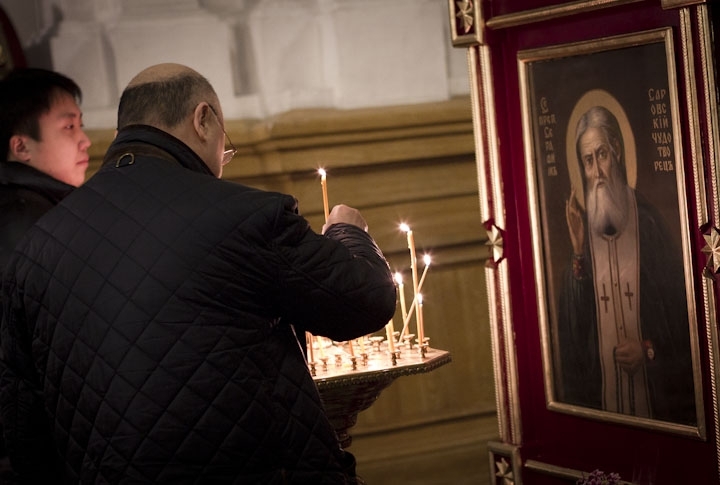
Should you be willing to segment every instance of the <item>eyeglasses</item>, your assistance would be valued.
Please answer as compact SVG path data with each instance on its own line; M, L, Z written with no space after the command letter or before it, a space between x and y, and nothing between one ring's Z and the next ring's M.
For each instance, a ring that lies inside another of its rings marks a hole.
M221 127L231 149L225 150L223 154L222 162L221 162L223 166L229 163L237 152L238 150L234 145L230 139L227 133L221 124ZM219 122L220 120L216 110L208 102L208 106L215 115Z

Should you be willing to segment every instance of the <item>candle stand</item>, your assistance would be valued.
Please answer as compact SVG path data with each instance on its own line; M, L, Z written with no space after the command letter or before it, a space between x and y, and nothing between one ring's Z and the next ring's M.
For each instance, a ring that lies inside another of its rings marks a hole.
M333 358L324 357L321 361L313 362L309 364L330 420L337 434L342 447L347 448L353 442L348 430L356 424L358 413L370 407L384 389L388 387L398 377L429 372L451 362L451 357L448 351L434 349L424 345L422 354L418 347L409 348L400 344L396 351L391 353L385 344L371 339L372 345L367 345L367 352L355 352L354 356L343 354L341 350L336 350Z

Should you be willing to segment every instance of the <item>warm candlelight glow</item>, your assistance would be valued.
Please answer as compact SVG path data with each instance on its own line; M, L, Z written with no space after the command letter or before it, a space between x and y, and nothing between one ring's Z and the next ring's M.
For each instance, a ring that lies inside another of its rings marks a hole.
M423 259L425 266L419 282L418 285L418 291L420 292L422 289L423 284L429 267L431 262L431 257L427 254L423 255Z
M323 168L317 169L321 177L321 184L323 201L323 205L325 220L326 224L329 216L329 207L327 187L326 172Z

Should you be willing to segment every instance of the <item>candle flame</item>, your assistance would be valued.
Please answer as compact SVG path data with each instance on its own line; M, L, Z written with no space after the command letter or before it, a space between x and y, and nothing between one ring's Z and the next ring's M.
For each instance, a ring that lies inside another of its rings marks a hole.
M394 278L397 284L402 284L403 282L403 277L401 273L400 272L396 272L394 275Z
M401 223L400 226L400 230L403 232L410 232L410 228L408 224L404 223Z
M326 176L326 172L324 168L320 168L319 167L318 172L321 176L321 177L325 177Z
M423 303L423 295L420 293L418 293L417 296L417 303L420 305L424 304Z
M425 266L429 266L431 262L431 258L429 254L425 254L423 257L423 259Z

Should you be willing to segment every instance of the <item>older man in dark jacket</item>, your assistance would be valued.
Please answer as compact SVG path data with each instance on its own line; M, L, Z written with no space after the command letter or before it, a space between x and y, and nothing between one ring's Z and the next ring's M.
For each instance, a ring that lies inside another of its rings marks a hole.
M185 66L169 64L150 67L134 78L121 97L118 118L119 132L99 172L39 221L9 261L3 285L2 344L5 368L0 383L2 412L13 465L26 480L77 483L286 483L329 484L354 482L354 458L338 446L295 334L305 330L342 341L381 329L395 311L395 287L387 264L358 211L342 205L334 208L321 236L297 212L295 198L219 180L224 162L224 122L216 94L205 78Z

